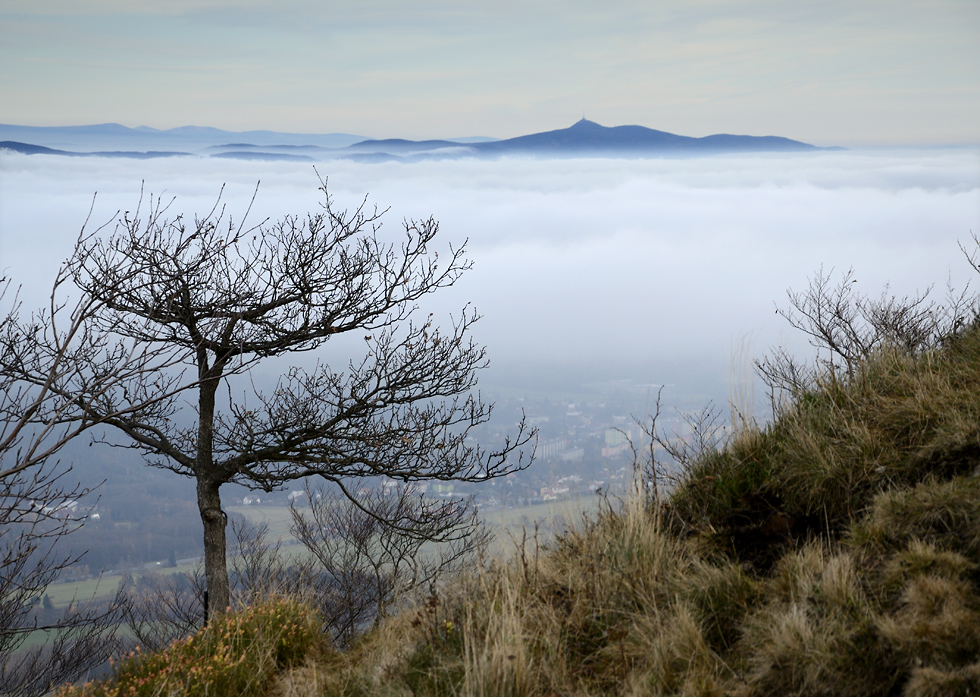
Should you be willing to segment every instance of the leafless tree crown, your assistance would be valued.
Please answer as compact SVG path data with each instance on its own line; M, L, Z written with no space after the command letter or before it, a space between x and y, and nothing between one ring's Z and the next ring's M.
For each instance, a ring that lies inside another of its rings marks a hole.
M914 295L900 297L890 294L887 287L878 297L867 296L858 291L854 270L849 270L834 282L834 272L820 269L803 292L787 291L788 307L776 309L793 328L803 333L818 352L813 364L800 362L784 348L777 348L756 363L757 372L775 396L781 392L798 393L811 387L818 378L853 379L857 367L876 351L890 346L912 355L935 347L978 318L976 300L966 288L958 292L949 287L944 303L930 298L932 287ZM976 269L976 259L963 249L968 261Z
M166 220L158 199L144 218L124 213L114 234L83 237L69 267L79 288L102 304L93 324L101 331L152 348L158 365L187 367L184 373L160 370L102 396L95 413L125 414L111 421L161 465L185 475L204 476L270 490L291 479L314 474L335 478L385 474L406 479L488 477L498 473L503 459L477 459L464 439L465 429L488 419L490 407L468 394L486 360L485 351L466 336L477 315L468 309L445 331L434 327L431 316L417 320L415 303L425 295L453 284L470 265L460 246L442 257L429 250L439 226L433 219L405 222L402 245L385 244L377 234L381 213L362 205L353 212L336 211L324 190L323 211L305 218L289 217L271 225L245 229L227 220L218 208L189 225L182 217ZM198 416L210 423L210 432L177 417L179 392L192 389L214 394L221 379L246 372L265 357L315 350L334 335L365 331L364 359L340 369L323 365L311 371L291 367L273 390L251 392L247 401L230 393L223 413L207 414L215 405L198 403Z
M352 211L336 209L322 180L322 210L308 216L291 216L250 227L235 223L219 203L203 218L168 217L169 205L157 198L119 215L114 225L83 232L58 281L72 280L82 294L78 333L91 339L74 375L50 388L62 399L52 421L78 429L95 424L111 426L123 439L104 437L105 442L141 450L149 463L195 479L205 535L205 576L213 609L221 612L230 600L220 486L230 482L269 491L295 479L317 475L344 489L347 479L384 475L406 482L423 479L480 481L527 465L517 453L534 435L522 425L497 451L485 452L468 437L473 428L488 421L492 408L473 393L477 372L488 364L484 349L468 337L478 314L468 306L443 329L417 309L423 297L454 284L470 266L462 244L440 254L432 248L439 228L436 220L404 221L400 243L387 242L380 233L382 212L363 203ZM335 336L364 337L362 356L341 366L318 363L313 368L289 367L271 389L257 387L250 372L262 361L316 350ZM26 345L39 356L57 353L59 340L44 330L57 313L53 308L49 323L41 321ZM24 361L19 368L21 379L34 386L43 385L43 370ZM91 387L83 382L93 375L104 376Z
M103 662L116 645L116 629L121 601L119 597L101 602L79 597L67 607L42 613L42 598L52 581L80 560L80 556L62 548L64 539L85 522L77 501L91 492L67 481L71 471L55 460L60 450L72 439L97 423L82 407L131 375L133 355L125 345L111 342L87 325L97 304L88 299L72 305L58 300L57 292L68 278L63 267L55 281L48 308L24 317L18 297L4 279L0 299L4 309L0 315L0 693L7 695L43 695L55 684L76 679ZM40 632L47 638L42 644L37 641Z

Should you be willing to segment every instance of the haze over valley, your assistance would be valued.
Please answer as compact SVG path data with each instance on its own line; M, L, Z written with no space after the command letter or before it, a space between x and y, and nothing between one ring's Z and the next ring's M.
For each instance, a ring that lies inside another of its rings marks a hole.
M786 289L801 290L818 270L854 270L861 291L875 295L883 290L901 296L928 289L941 300L948 281L962 289L971 276L957 246L980 228L980 163L974 151L958 149L857 150L738 154L680 158L498 158L365 163L339 159L318 166L336 206L354 208L364 200L385 209L383 236L397 241L403 219L434 217L440 222L439 249L466 242L474 267L454 286L430 297L423 309L445 325L470 302L483 317L473 328L473 338L486 345L491 366L479 374L479 389L499 406L486 438L494 442L513 428L522 408L541 430L542 457L534 468L519 475L509 500L490 489L483 490L484 507L542 500L542 491L587 492L626 464L613 429L640 434L631 418L649 415L662 385L663 425L683 431L682 415L714 402L724 413L733 394L751 394L756 418L769 417L767 395L753 378L751 362L776 345L807 358L813 349L773 311L786 305ZM7 153L0 157L0 266L19 283L25 308L44 305L56 267L68 255L91 206L90 229L114 219L117 211L135 211L143 188L144 208L151 195L174 201L167 215L192 217L212 209L223 183L222 206L238 221L255 195L248 223L319 211L318 181L311 163L245 161L204 158L129 159ZM83 443L65 452L89 484L108 479L100 506L111 515L147 526L145 539L131 530L111 546L121 557L100 550L92 558L98 568L166 560L154 531L171 530L153 517L189 504L191 482L146 469L134 452L90 449ZM258 369L258 384L271 384L289 362L346 362L354 341ZM181 535L178 556L197 550L196 534ZM80 543L115 540L93 529ZM247 492L232 486L229 502L241 501ZM285 507L287 491L265 499ZM455 493L479 493L479 488L461 487Z
M0 695L92 697L98 694L361 695L851 694L924 696L980 692L980 492L976 443L980 362L980 4L973 0L790 3L755 0L560 2L229 0L44 0L0 2L0 569Z

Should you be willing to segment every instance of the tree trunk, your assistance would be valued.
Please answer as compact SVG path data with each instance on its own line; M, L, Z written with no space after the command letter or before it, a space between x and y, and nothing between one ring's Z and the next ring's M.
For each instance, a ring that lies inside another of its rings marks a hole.
M209 368L207 352L199 347L197 361L201 384L199 390L199 416L197 449L195 473L197 480L198 503L204 530L204 551L208 617L215 617L225 612L231 603L230 586L227 570L226 551L226 532L227 516L221 509L220 486L224 482L214 474L213 443L215 408L215 396L222 371L220 361L216 361L216 365Z
M226 517L222 510L219 491L220 483L198 478L197 485L198 503L204 529L204 552L206 587L208 594L208 616L214 617L226 611L231 602L229 581L226 560Z

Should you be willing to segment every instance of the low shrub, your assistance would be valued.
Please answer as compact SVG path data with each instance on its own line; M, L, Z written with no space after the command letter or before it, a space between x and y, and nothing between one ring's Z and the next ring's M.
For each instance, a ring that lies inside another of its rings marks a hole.
M266 694L270 681L277 671L300 664L308 658L321 655L326 651L321 625L316 613L304 603L288 598L271 598L266 601L215 618L206 628L155 653L143 653L139 647L118 662L113 677L79 686L65 686L57 692L58 697L136 697L223 696L260 697Z

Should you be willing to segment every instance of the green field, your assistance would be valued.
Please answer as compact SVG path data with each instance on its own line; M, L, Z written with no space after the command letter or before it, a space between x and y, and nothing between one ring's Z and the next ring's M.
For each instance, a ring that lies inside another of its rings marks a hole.
M541 536L546 539L563 528L580 522L583 516L596 511L601 500L598 496L592 495L486 512L480 511L480 518L492 528L501 542L521 533L522 529L527 529L529 534L533 532L536 522Z
M498 551L505 551L512 548L515 540L520 540L523 528L532 536L537 522L540 541L544 542L566 525L577 524L585 514L596 511L600 500L598 496L585 496L571 499L484 512L479 515L495 533L494 548ZM296 539L289 533L292 520L289 508L284 506L231 506L226 510L242 515L255 525L268 524L270 541L281 540L288 545L281 551L288 556L302 553L302 546L288 544ZM106 597L114 594L123 576L117 573L102 578L72 583L51 584L46 591L56 607L63 607L73 601L84 602L89 599ZM171 568L145 568L129 571L136 578L147 573L169 574L194 572L199 566L199 562ZM553 525L556 520L560 525Z
M519 536L525 527L531 534L537 522L541 538L546 539L560 528L579 522L583 515L595 511L600 503L599 496L585 496L570 499L502 509L480 513L480 517L495 532L497 544L506 547L513 536ZM290 531L292 520L289 508L281 506L232 506L227 511L241 514L254 524L267 524L270 538L289 542L295 540ZM552 525L557 520L558 526Z
M46 593L57 608L63 607L73 601L77 601L83 603L93 598L104 598L115 593L123 577L121 573L116 572L112 574L106 574L102 578L70 583L56 583L48 586ZM200 566L199 562L172 567L144 568L128 571L135 579L147 573L154 573L164 575L175 573L192 573Z
M62 608L74 601L83 603L93 598L99 598L112 595L118 586L122 576L112 576L72 583L58 583L48 586L46 593L57 608Z
M293 538L290 532L290 527L292 523L292 515L288 506L274 506L253 505L249 506L230 506L226 508L226 512L240 514L255 525L267 524L270 537L274 539L279 539L285 541Z

